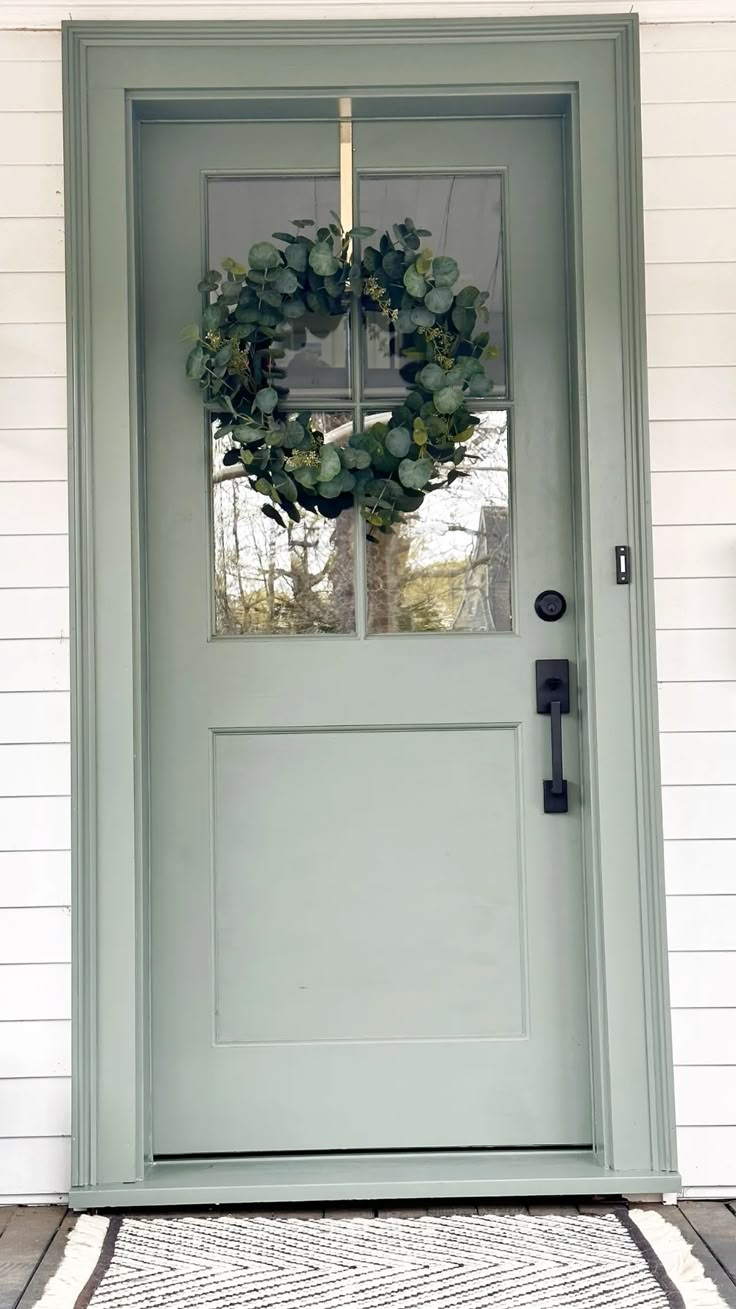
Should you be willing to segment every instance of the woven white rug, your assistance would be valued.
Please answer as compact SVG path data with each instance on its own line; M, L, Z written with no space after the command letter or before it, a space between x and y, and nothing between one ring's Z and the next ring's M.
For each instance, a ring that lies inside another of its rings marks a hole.
M638 1211L580 1215L571 1210L569 1215L500 1214L401 1217L304 1219L237 1214L103 1217L82 1215L70 1234L64 1259L43 1293L36 1309L455 1309L718 1309L725 1304L677 1230L653 1211Z

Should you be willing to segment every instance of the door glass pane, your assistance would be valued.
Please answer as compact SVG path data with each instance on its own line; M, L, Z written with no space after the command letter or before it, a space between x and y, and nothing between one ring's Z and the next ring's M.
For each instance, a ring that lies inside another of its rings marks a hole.
M223 258L229 257L247 266L247 254L253 244L269 239L274 231L297 232L291 225L292 219L315 219L317 227L333 222L330 211L339 209L339 185L336 176L210 177L208 187L208 266L220 269ZM283 342L287 352L281 365L287 372L286 382L294 399L299 395L328 400L347 397L349 386L348 314L339 317L310 313L299 319ZM315 229L306 228L307 235Z
M432 234L421 241L436 255L449 255L457 261L461 273L454 290L471 285L488 294L484 313L478 316L476 331L488 331L494 355L487 362L486 371L493 384L491 393L498 397L507 393L504 329L503 208L503 186L500 174L440 174L436 175L361 176L359 192L360 224L376 228L376 241L386 229L391 234L393 225L409 215L419 228L429 229ZM364 390L367 397L392 396L406 389L406 381L401 375L403 350L414 344L413 338L386 321L381 312L367 313L364 351ZM391 292L392 306L401 308L402 287L397 283Z
M308 512L298 524L287 520L285 529L262 513L264 498L253 491L241 473L242 465L223 466L223 457L230 445L228 437L218 439L215 434L213 465L213 517L215 634L221 636L272 634L348 633L355 630L353 567L354 513L349 509L333 521ZM314 413L314 426L325 433L327 439L346 441L353 427L349 415L342 413Z
M508 448L508 415L504 412L484 412L473 439L468 443L468 477L456 480L450 489L429 492L420 510L411 516L391 535L379 535L377 543L367 543L368 625L369 633L424 632L506 632L512 629ZM385 422L389 414L375 415Z

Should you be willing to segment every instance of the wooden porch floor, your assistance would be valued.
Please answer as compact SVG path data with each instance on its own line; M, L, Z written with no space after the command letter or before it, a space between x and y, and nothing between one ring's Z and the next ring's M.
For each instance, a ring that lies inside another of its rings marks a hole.
M35 1207L0 1207L0 1309L30 1309L37 1304L46 1284L61 1260L67 1235L78 1217L61 1206ZM730 1203L701 1201L684 1202L678 1207L650 1206L680 1230L728 1306L736 1308L736 1200ZM381 1206L375 1210L364 1206L297 1209L285 1205L277 1210L257 1210L261 1213L301 1216L408 1216L432 1212L438 1214L491 1212L558 1213L576 1209L583 1213L604 1212L613 1206L604 1202L573 1205L529 1202L525 1205L481 1204Z

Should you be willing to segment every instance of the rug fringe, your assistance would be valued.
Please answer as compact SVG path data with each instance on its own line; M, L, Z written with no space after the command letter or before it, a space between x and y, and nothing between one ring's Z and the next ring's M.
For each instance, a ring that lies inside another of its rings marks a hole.
M68 1236L62 1262L47 1284L41 1297L35 1309L74 1309L75 1304L97 1265L108 1228L110 1219L96 1215L81 1214Z
M728 1309L727 1303L721 1296L714 1283L706 1275L703 1267L678 1229L659 1214L652 1211L631 1209L629 1215L656 1254L669 1277L681 1295L687 1309Z

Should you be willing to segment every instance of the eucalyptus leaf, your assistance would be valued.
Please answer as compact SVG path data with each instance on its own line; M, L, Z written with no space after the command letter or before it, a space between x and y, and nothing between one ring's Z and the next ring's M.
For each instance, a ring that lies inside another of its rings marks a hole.
M278 392L272 387L267 387L258 391L255 397L255 405L265 414L271 414L278 404Z
M257 271L263 271L279 267L281 263L281 255L277 248L269 242L265 241L253 244L250 249L248 255L248 262L250 269Z
M298 297L294 297L283 302L282 309L285 316L289 319L296 319L301 317L306 313L307 309L305 302Z
M472 285L468 285L459 291L456 298L456 302L460 307L467 308L474 308L481 294L478 288Z
M476 316L474 309L465 308L456 305L453 310L451 316L453 325L462 337L469 339L475 326Z
M297 241L284 251L284 256L289 267L297 272L304 272L307 268L309 252L309 248L303 241Z
M274 280L274 286L276 290L284 295L291 295L297 290L299 283L297 276L293 269L289 267L285 267L278 271Z
M279 513L272 504L269 504L261 506L261 512L267 517L277 522L280 527L285 528L286 524ZM256 482L256 489L258 485Z
M292 470L292 476L299 484L307 488L312 488L316 486L319 479L319 470L315 467L307 465Z
M425 305L421 304L414 307L410 310L410 317L413 324L417 326L427 327L435 325L435 315L427 309Z
M321 450L320 465L320 483L328 483L339 475L342 467L338 448L334 445L324 445Z
M407 455L411 446L412 437L410 431L402 426L391 428L385 437L385 444L390 453L399 458L402 458Z
M448 287L454 285L459 276L459 267L455 259L448 256L436 256L432 262L432 275L436 285Z
M399 466L398 473L402 485L409 489L422 490L431 479L434 469L434 463L432 459L421 456L418 460L404 459Z
M417 375L417 380L423 387L432 392L436 391L445 385L446 372L438 364L430 363L425 366Z
M186 361L186 375L193 380L200 380L204 374L206 366L206 357L204 348L201 344L197 344L190 352Z
M456 386L446 386L434 392L433 399L433 403L439 414L452 414L463 405L463 392L461 388Z
M382 260L382 267L388 278L396 282L401 282L404 276L405 264L403 255L396 250L390 250L384 254Z
M438 314L442 314L448 311L452 305L454 297L452 290L449 286L438 285L430 289L424 298L424 302L427 308L434 313Z
M206 307L202 316L202 322L203 334L215 330L220 326L221 320L221 310L219 304L213 304Z
M338 262L334 255L331 245L326 242L317 242L309 252L308 259L309 265L315 273L323 277L331 276L336 272L339 266Z
M427 294L427 283L425 279L417 269L414 264L410 264L404 273L403 280L404 285L411 296L418 300L424 299ZM427 305L432 310L433 306Z
M298 491L295 483L288 473L282 470L274 471L273 478L274 486L282 498L289 501L295 501L298 497Z

